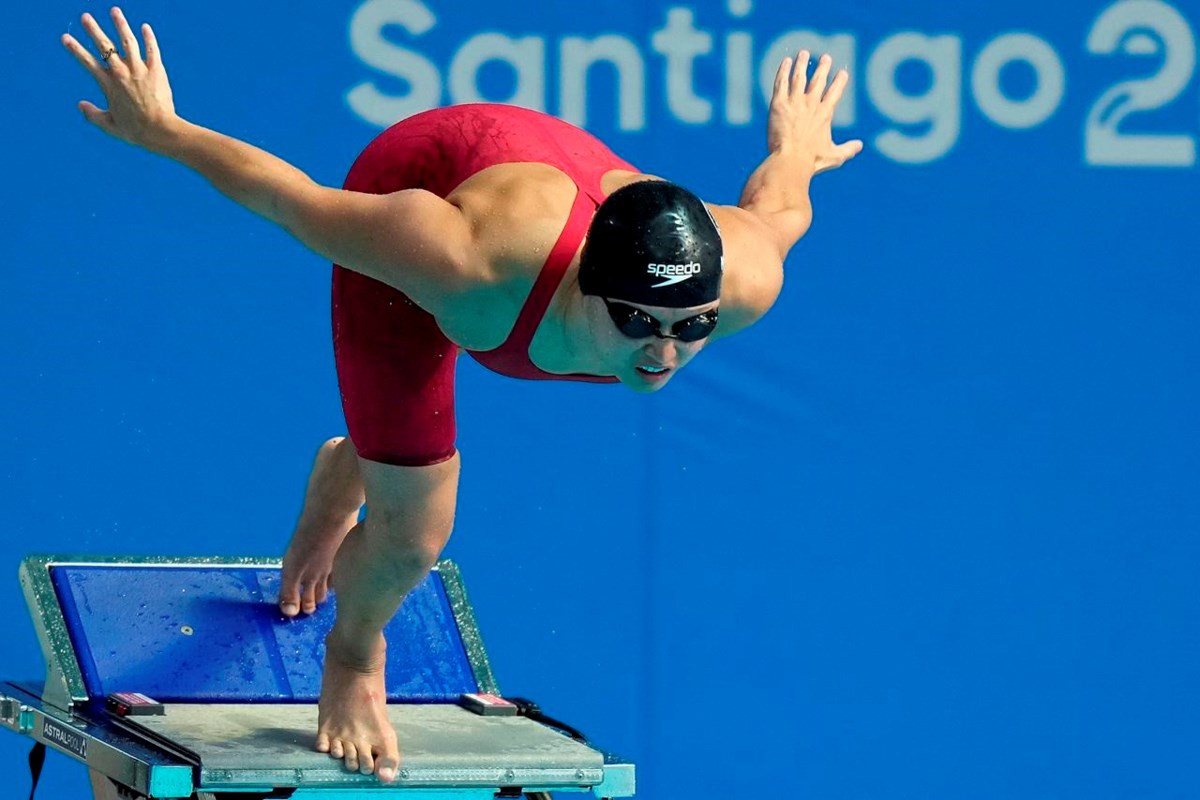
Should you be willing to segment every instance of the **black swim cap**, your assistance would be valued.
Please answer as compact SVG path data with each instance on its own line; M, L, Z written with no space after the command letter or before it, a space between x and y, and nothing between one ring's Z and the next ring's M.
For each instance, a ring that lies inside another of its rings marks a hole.
M671 182L646 180L630 184L614 192L600 205L590 226L581 259L579 278L582 293L645 305L679 308L703 305L719 299L723 262L722 240L714 219L699 197Z

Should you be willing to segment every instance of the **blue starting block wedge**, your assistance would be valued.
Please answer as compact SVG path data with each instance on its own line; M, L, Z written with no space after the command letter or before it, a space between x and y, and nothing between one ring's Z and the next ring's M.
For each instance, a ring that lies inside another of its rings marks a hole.
M397 780L389 785L344 769L340 762L312 750L325 642L336 612L336 597L310 616L289 619L278 613L279 562L270 560L226 558L67 558L38 556L24 560L20 578L47 663L45 684L0 683L0 725L66 754L89 768L97 798L262 798L289 797L295 800L347 800L386 795L401 800L480 800L555 792L589 792L600 798L628 797L634 794L634 765L590 746L570 729L527 707L502 702L458 571L453 562L443 561L408 597L385 631L388 642L387 690L389 715L401 742L402 763Z

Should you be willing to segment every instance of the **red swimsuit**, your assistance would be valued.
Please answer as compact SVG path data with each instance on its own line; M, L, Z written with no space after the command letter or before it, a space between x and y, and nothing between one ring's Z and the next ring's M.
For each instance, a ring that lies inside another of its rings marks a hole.
M529 162L548 164L571 176L579 190L567 221L506 341L492 351L468 351L477 361L497 373L520 378L614 382L614 378L585 375L555 375L538 369L527 355L530 342L602 199L600 178L611 169L635 170L591 135L554 117L517 107L489 104L472 104L432 110L401 121L378 136L354 162L343 188L361 192L386 193L418 187L444 197L478 171L500 163ZM407 466L424 466L444 461L454 455L455 430L453 380L458 347L444 335L433 318L402 293L388 285L335 265L333 277L333 329L335 360L349 435L361 457L377 462Z

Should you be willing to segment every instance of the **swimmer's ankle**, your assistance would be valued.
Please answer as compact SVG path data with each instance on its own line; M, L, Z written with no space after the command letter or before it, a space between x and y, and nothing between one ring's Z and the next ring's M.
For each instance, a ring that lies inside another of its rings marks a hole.
M381 632L373 636L360 637L346 634L335 625L326 638L326 661L333 661L338 665L363 674L373 674L383 671L386 661L386 642Z

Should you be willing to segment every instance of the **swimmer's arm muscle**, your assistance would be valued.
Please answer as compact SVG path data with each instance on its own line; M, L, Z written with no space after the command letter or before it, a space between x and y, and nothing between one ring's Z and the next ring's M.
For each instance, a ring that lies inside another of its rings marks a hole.
M382 196L348 192L320 186L301 170L257 147L190 122L178 116L156 37L149 25L142 25L145 55L121 10L113 7L111 17L122 46L119 52L106 32L90 14L83 14L81 24L105 58L103 65L71 34L63 34L61 42L98 84L110 106L106 111L85 100L78 105L85 118L108 134L190 166L233 200L283 227L310 248L349 269L363 273L404 291L417 303L437 315L439 306L452 300L457 291L479 285L469 269L479 267L479 259L470 259L472 232L461 209L429 193L414 191Z
M222 193L254 212L282 226L311 250L345 267L381 281L404 292L425 309L436 314L440 305L470 283L472 229L461 209L424 190L409 190L383 195L347 191L322 186L291 164L252 145L180 119L153 149L197 171Z
M725 268L721 291L721 307L718 325L711 338L719 339L737 332L752 325L768 311L778 298L783 284L783 257L780 253L773 229L755 214L742 208L727 206L709 206L720 228L725 249Z
M752 173L744 188L738 206L755 216L762 224L762 229L776 249L781 259L785 259L791 248L808 230L812 221L812 207L808 189L815 169L812 160L800 154L774 152L770 154Z

